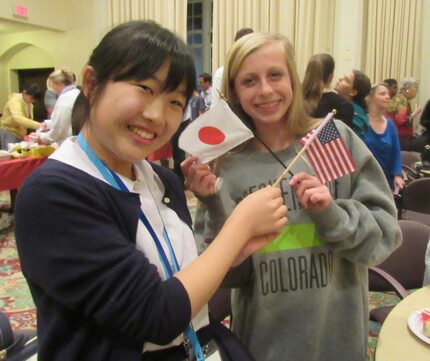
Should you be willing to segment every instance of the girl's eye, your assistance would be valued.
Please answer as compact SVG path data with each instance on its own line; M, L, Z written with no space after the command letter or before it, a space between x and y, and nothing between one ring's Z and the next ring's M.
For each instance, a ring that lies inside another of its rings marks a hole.
M245 78L247 79L243 79L242 84L246 86L250 86L251 85L255 82L253 78Z
M271 75L271 77L276 78L278 78L282 76L283 75L279 72L272 72Z
M149 87L145 85L141 84L136 85L142 89L142 90L151 95L153 95L153 90Z
M178 100L175 100L170 103L172 104L179 107L183 110L185 109L185 107L184 103Z

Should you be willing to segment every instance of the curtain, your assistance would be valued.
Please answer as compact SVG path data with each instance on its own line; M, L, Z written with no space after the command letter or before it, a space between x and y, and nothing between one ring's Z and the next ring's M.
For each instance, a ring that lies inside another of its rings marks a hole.
M423 0L367 0L367 7L364 18L367 22L363 28L367 28L367 32L364 37L365 51L365 58L364 71L369 77L372 82L379 82L387 78L394 78L399 81L406 77L413 77L418 78L420 71L420 59L422 43L422 22Z
M107 8L108 26L113 27L124 22L131 20L153 20L165 27L173 31L185 40L187 30L186 26L187 16L187 0L106 0L107 4Z
M212 66L213 72L224 63L226 54L229 48L233 43L236 31L244 27L249 27L256 31L280 33L288 37L295 48L299 74L303 75L309 58L314 54L322 52L332 53L333 43L335 0L213 0L213 15Z

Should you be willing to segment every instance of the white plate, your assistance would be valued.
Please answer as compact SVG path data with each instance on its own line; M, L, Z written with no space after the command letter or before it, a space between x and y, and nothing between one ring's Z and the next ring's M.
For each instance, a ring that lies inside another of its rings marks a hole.
M421 316L421 311L416 311L410 315L408 319L408 326L413 333L420 339L428 344L430 344L430 338L426 336L422 333L423 327L423 320Z

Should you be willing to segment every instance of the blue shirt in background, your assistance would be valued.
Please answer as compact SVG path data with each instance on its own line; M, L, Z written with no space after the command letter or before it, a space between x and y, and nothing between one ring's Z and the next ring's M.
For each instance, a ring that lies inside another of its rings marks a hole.
M390 186L392 189L394 186L394 176L401 176L402 174L401 162L400 143L396 127L391 119L387 118L387 125L383 133L376 133L370 126L365 134L364 141L382 168Z

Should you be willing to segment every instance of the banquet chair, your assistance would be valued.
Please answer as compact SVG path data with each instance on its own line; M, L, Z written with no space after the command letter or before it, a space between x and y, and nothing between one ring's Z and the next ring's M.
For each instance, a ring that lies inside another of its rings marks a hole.
M24 361L32 359L37 356L38 345L36 333L36 329L27 329L13 330L6 314L0 311L0 360L11 361Z
M421 158L420 153L411 151L401 151L401 158L402 164L407 166L410 167L416 162L422 161L421 160Z
M405 187L402 194L402 208L400 214L400 219L405 220L414 220L430 226L430 178L421 178L412 181L408 184Z
M410 291L422 287L425 270L425 255L430 236L430 226L411 220L400 220L399 223L403 237L403 241L400 247L393 252L390 256L377 266L373 267L369 267L369 291L383 292L392 291L401 299L406 297ZM370 319L378 322L382 324L388 314L394 306L381 306L370 311Z

